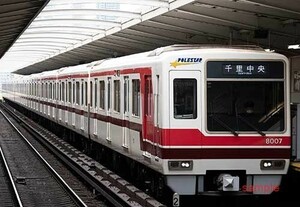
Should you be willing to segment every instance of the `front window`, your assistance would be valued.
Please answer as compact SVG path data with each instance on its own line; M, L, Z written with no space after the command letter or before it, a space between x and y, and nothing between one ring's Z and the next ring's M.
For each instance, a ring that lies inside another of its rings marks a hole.
M207 72L207 130L213 132L224 131L228 131L238 135L238 132L251 132L255 131L260 134L264 135L263 131L285 131L285 126L284 83L283 62L225 62L213 61L208 63Z

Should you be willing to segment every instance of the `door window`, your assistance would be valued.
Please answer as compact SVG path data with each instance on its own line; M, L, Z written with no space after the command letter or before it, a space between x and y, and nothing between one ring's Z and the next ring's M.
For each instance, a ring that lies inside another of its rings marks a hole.
M174 79L174 84L173 82L174 90L174 118L177 119L196 119L197 117L197 80L195 79Z

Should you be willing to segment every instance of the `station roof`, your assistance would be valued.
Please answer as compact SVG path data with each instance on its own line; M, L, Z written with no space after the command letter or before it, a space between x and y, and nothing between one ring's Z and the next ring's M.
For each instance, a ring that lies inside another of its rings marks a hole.
M0 62L0 73L3 68L3 62L10 63L19 63L14 71L20 74L28 74L91 62L97 60L147 51L163 46L186 43L191 44L197 44L258 45L266 49L274 50L289 57L300 54L300 50L289 50L287 45L300 44L300 4L294 0L160 0L51 0L48 4L9 49ZM46 1L29 1L42 3Z
M39 12L46 4L49 0L1 0L0 3L0 59L19 36L27 27Z

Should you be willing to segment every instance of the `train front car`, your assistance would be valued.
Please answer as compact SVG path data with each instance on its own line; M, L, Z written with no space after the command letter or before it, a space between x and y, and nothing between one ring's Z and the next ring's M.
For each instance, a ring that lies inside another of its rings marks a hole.
M186 51L183 53L179 51L175 52L169 57L165 67L169 68L169 82L168 91L169 95L165 100L169 99L170 105L163 107L162 111L168 111L169 119L163 122L169 129L164 129L162 137L162 154L167 183L173 191L181 195L233 193L240 194L268 194L279 191L282 178L287 172L289 164L290 152L289 76L288 61L284 56L274 53L269 53L257 48L207 48Z

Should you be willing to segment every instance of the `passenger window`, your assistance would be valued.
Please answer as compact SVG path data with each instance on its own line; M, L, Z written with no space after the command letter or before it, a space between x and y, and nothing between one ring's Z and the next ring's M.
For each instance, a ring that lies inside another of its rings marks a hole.
M67 88L68 92L67 97L67 102L70 102L71 104L72 100L72 83L70 82L68 82L68 90Z
M136 79L134 80L132 80L132 114L135 116L140 116L140 80Z
M53 97L52 93L52 89L53 85L52 87L52 81L49 86L49 90L50 88L49 93L50 94L49 97L51 100Z
M51 98L50 97L50 83L46 83L46 94L45 94L47 99Z
M145 79L145 98L146 102L145 107L145 114L149 116L152 116L152 100L153 102L152 98L153 94L152 87L152 80L151 76L146 76Z
M73 80L72 87L72 103L75 104L76 102L76 93L75 80Z
M65 82L62 82L62 97L61 95L62 101L65 101Z
M83 107L84 103L84 84L82 79L81 82L82 80L81 85L81 101L80 105L82 105Z
M57 99L57 93L58 83L54 83L54 88L53 99Z
M81 104L79 103L80 101L80 85L79 81L76 81L76 88L75 86L76 90L76 104Z
M62 100L62 90L61 87L62 89L62 84L60 80L59 85L59 95L58 100Z
M93 83L94 82L90 81L90 106L93 107Z
M108 111L110 111L111 107L111 78L108 78Z
M127 76L125 77L124 78L124 113L127 112L129 112L129 77Z
M41 96L43 99L44 95L44 83L42 83L41 86L42 90L41 91Z
M197 117L197 83L196 79L174 79L173 86L174 84L174 118L177 119L196 119Z
M120 112L120 81L118 80L114 80L114 109L116 112Z
M95 79L95 80L94 84L95 82L94 89L95 93L94 91L95 97L94 96L95 106L94 104L95 108L98 107L98 79Z
M105 83L104 81L100 81L100 107L101 109L105 109Z
M49 83L45 83L44 88L45 86L45 94L44 92L45 98L49 99L47 98L49 98L48 94L49 96L49 89L48 91L49 87Z
M43 92L44 90L43 94L44 96L42 97L47 98L48 94L48 90L47 92L48 87L48 83L44 83L44 85Z
M85 87L84 85L85 91L85 106L87 106L88 102L87 103L88 97L88 84L86 80L84 83Z

